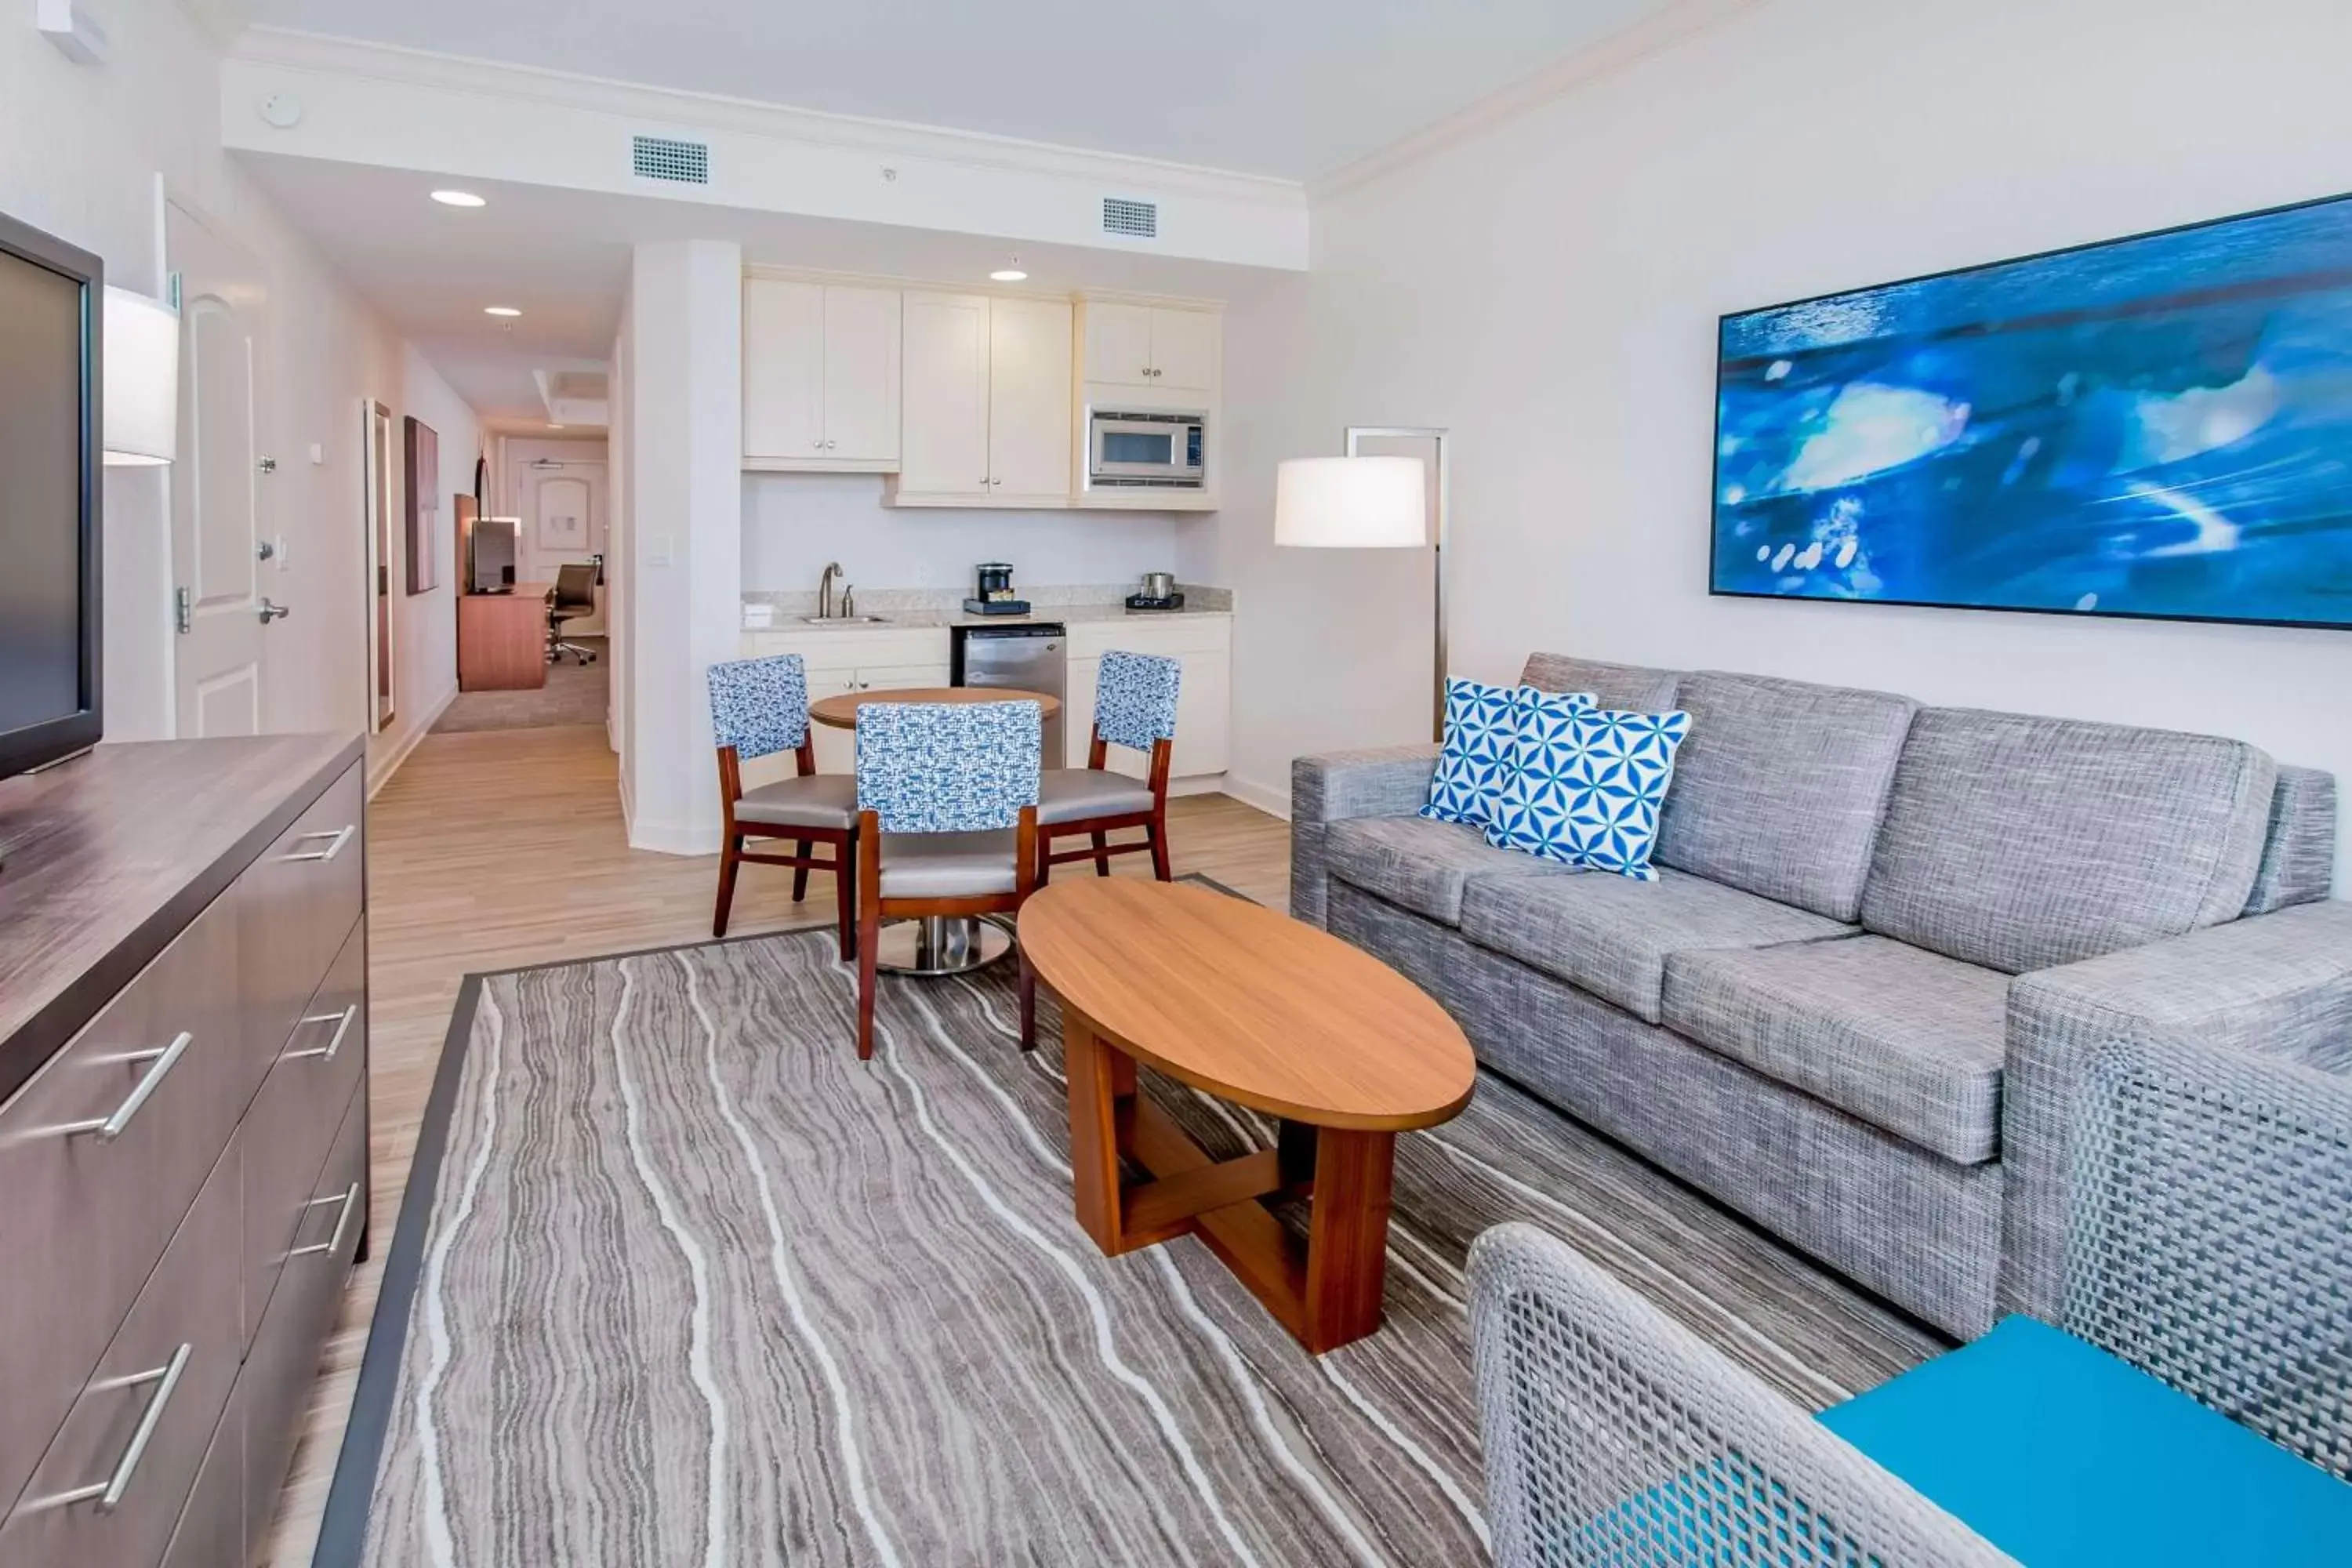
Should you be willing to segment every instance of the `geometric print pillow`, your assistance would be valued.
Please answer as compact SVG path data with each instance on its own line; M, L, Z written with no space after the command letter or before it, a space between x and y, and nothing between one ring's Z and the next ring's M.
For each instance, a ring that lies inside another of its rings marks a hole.
M1496 805L1513 768L1518 721L1516 705L1520 690L1459 678L1449 678L1445 684L1444 741L1427 799L1419 815L1428 818L1483 827L1493 822ZM1561 699L1591 705L1591 696L1575 692Z
M1539 693L1524 693L1513 708L1517 721L1512 770L1486 835L1490 845L1646 881L1657 879L1649 863L1677 748L1691 728L1687 712L1638 713L1557 702Z

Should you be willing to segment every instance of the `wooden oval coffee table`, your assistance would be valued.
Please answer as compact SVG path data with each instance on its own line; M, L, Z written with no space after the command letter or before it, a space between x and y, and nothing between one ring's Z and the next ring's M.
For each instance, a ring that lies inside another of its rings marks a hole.
M1114 878L1052 885L1031 897L1017 920L1024 964L1062 1000L1076 1217L1107 1254L1114 1255L1196 1234L1314 1354L1371 1334L1380 1325L1395 1134L1447 1121L1470 1100L1475 1064L1464 1033L1435 1002L1394 970L1334 937L1263 907L1198 887ZM1135 1088L1138 1063L1206 1092L1279 1118L1277 1147L1216 1163ZM1263 1200L1311 1197L1308 1238L1302 1251ZM1153 1179L1123 1183L1121 1159L1132 1160Z

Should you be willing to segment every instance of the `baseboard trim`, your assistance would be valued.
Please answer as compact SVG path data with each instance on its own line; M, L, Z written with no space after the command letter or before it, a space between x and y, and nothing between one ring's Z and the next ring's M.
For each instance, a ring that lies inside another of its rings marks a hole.
M1235 799L1286 822L1291 818L1291 806L1287 789L1280 790L1229 773L1223 779L1223 792Z
M638 816L627 822L627 841L631 848L689 858L717 856L719 847L717 829L673 822L655 822Z
M392 778L454 702L459 691L454 683L440 698L423 721L387 753L380 768L373 770L367 788L367 796L371 801Z

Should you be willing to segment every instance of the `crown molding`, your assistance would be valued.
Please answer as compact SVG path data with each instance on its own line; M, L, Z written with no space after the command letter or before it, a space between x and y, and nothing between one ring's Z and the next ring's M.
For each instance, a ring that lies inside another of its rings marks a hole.
M1292 208L1304 207L1307 187L1300 182L958 130L830 112L272 27L254 26L242 31L227 53L231 60L290 69L351 75L395 84L472 93L639 119L653 128L723 130L890 158L895 156L988 170L1079 177L1135 190L1184 194ZM223 6L233 0L182 0L184 4Z
M1322 205L1549 104L1591 83L1694 39L1767 4L1769 0L1674 0L1668 5L1584 47L1559 58L1440 120L1305 184L1309 206Z

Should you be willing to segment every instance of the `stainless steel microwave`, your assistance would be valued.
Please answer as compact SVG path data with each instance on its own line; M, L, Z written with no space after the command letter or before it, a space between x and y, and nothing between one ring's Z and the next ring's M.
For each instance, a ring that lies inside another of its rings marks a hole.
M1089 422L1089 483L1095 486L1201 489L1204 486L1205 415L1198 413L1167 412L1125 412L1093 409Z

